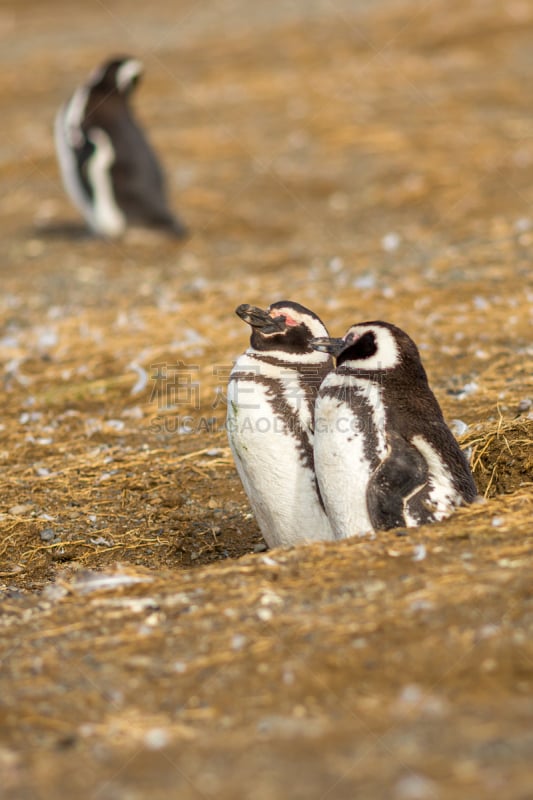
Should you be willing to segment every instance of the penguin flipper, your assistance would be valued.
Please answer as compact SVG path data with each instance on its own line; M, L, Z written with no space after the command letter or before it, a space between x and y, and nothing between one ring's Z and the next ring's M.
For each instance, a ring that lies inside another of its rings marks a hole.
M367 488L367 508L372 525L375 530L386 530L404 525L408 522L405 513L406 501L415 494L424 489L428 479L428 470L426 462L421 453L400 435L394 433L389 440L389 453L372 475Z

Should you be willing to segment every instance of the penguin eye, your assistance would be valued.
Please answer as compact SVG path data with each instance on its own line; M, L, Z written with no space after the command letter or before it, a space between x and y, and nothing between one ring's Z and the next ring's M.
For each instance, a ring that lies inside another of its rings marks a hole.
M289 316L288 315L284 315L284 321L287 326L291 327L295 327L299 325L300 323Z
M287 314L282 312L275 311L270 314L273 318L281 320L287 327L296 327L300 325L300 323L291 317Z
M377 351L376 337L373 331L368 331L355 341L354 344L359 354L359 358L366 358L374 355Z
M341 352L337 358L337 367L346 361L359 361L370 357L376 354L377 350L377 345L375 335L373 331L368 331L361 336L351 340L345 350Z

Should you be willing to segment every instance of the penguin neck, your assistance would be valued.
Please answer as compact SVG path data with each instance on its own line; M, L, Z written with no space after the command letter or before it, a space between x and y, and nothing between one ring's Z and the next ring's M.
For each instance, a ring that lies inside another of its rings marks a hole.
M332 360L328 354L317 351L312 351L308 353L294 352L283 350L266 350L260 351L251 346L246 350L245 355L255 362L261 362L291 369L315 369L327 366L331 366Z

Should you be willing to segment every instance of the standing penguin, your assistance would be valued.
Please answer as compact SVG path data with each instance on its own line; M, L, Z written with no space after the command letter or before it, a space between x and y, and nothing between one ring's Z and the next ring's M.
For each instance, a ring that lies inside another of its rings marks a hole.
M237 360L231 373L228 388L227 427L229 441L238 472L265 541L271 547L335 538L324 510L316 482L313 458L313 427L314 405L319 385L332 367L332 360L329 355L315 351L310 344L314 337L328 335L324 325L314 313L295 302L283 301L272 304L266 311L243 303L236 310L237 315L252 327L250 346Z
M467 461L445 421L437 401L429 386L417 347L407 334L392 324L375 321L353 325L342 339L319 339L314 342L316 349L336 354L336 369L327 376L320 388L316 402L314 450L316 474L326 510L336 536L345 537L401 526L413 527L446 518L459 505L473 501L478 493Z
M57 114L55 124L55 140L58 159L65 188L71 199L96 234L111 238L121 236L129 224L161 229L180 237L185 235L186 229L170 210L167 202L164 177L156 156L133 115L130 106L130 95L140 79L143 69L141 62L134 58L122 57L109 60L91 74L86 84L80 86Z

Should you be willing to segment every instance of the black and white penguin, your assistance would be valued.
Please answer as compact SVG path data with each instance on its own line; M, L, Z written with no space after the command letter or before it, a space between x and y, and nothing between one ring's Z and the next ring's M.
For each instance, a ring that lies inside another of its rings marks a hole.
M315 340L314 347L336 355L336 369L327 376L320 387L315 409L314 459L319 487L330 522L337 537L347 537L402 526L412 527L447 518L457 506L474 501L477 491L467 460L445 422L439 405L430 387L416 345L406 333L388 322L372 321L352 326L342 339Z
M239 475L264 538L270 547L334 539L317 487L313 459L313 428L314 406L319 386L333 364L330 355L314 350L311 344L312 338L327 335L325 326L313 312L295 302L283 301L272 304L266 311L244 303L236 309L237 315L252 327L250 347L238 358L230 375L227 397L227 429L229 441Z
M55 124L55 143L61 174L66 191L95 234L110 238L121 236L130 225L161 229L179 237L186 235L185 227L171 212L167 202L164 176L155 154L133 115L130 105L130 97L143 72L142 63L134 58L122 57L109 60L93 72L86 83L78 88L57 114Z

